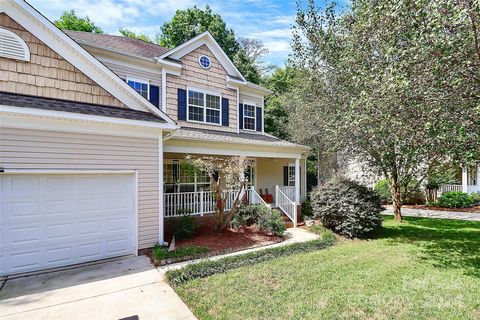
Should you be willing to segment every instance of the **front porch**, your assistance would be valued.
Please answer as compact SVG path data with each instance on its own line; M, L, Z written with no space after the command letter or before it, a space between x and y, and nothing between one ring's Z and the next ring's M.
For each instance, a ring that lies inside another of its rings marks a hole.
M480 166L473 166L466 168L460 168L456 178L457 181L451 184L441 185L438 191L438 196L445 192L449 192L453 191L464 192L470 194L476 192L480 192Z

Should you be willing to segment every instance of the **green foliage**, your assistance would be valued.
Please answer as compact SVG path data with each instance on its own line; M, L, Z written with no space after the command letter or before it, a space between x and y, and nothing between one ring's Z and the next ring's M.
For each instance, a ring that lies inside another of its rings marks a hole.
M240 47L234 56L232 60L244 77L249 81L256 84L259 84L261 80L261 75L258 69L255 64L255 62L252 57L248 56L244 48Z
M122 28L118 30L124 36L140 40L151 43L153 43L152 39L147 35L143 34L138 34L133 31L129 30L125 28Z
M380 213L383 209L377 193L353 181L343 179L341 180L331 180L315 190L311 193L311 198L314 215L319 218L325 227L337 233L350 238L367 236L377 229L382 226L382 217Z
M60 19L54 21L54 24L59 28L64 30L85 31L83 32L97 33L102 34L103 30L99 27L87 17L81 18L77 16L74 10L64 11L60 17Z
M178 209L177 212L182 215L178 216L180 217L171 218L171 229L173 234L177 240L189 239L195 236L198 228L198 224L196 220L192 217L190 213L182 209Z
M155 259L159 260L173 258L192 256L199 256L204 254L208 252L208 248L204 247L194 246L189 246L178 248L173 251L168 251L168 248L161 246L157 243L152 250L152 255Z
M384 204L390 204L392 203L392 199L388 180L384 179L381 179L375 184L374 189L377 193L383 205Z
M313 209L311 203L311 201L307 199L302 204L302 210L301 212L303 217L305 218L309 218L313 217Z
M316 224L318 225L314 225L308 228L308 232L309 231L318 235L321 235L325 233L326 232L332 232L324 227L325 226L320 225Z
M250 226L255 224L261 231L278 236L282 236L286 229L284 221L282 219L281 215L278 211L270 209L263 205L248 205L239 209L239 211L232 219L230 223L233 228L237 229L242 226Z
M471 193L470 196L472 200L472 204L475 206L480 206L480 192L473 192L475 193Z
M240 255L226 257L216 260L205 261L188 265L180 269L167 271L166 278L172 285L177 286L194 279L206 277L233 269L275 259L275 258L300 253L309 252L326 248L334 245L336 239L332 232L324 232L320 238L312 241L271 248Z
M451 191L453 192L448 192L442 193L441 197L440 197L438 202L439 206L447 208L467 208L472 207L473 203L472 199L467 193L456 191Z

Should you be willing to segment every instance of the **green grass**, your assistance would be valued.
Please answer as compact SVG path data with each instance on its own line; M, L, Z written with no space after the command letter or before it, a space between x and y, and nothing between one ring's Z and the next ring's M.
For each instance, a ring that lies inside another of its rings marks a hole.
M208 248L196 246L189 246L178 248L174 251L168 252L168 248L162 247L157 244L153 249L152 252L153 257L159 260L165 259L182 257L189 256L193 256L206 253L208 252Z
M313 233L320 235L324 233L326 229L321 225L314 225L310 227L309 226L308 230Z
M400 225L387 218L382 232L373 240L343 241L334 247L319 251L292 255L229 271L225 273L186 282L175 289L199 319L480 319L480 223L448 220L406 218Z

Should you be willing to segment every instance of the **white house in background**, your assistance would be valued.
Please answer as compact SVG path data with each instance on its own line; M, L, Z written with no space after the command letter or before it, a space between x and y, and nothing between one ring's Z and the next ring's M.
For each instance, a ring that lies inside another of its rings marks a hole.
M476 192L480 192L480 165L476 165L478 166L474 166L459 168L458 171L457 178L457 182L452 184L442 185L439 190L439 194L444 192L455 191L461 191L470 194Z
M26 2L19 0L0 0L0 276L39 270L129 254L137 254L138 250L164 242L164 234L170 218L179 214L179 208L205 218L214 210L207 175L186 170L183 160L186 155L245 156L255 160L256 166L244 170L250 186L247 195L248 201L279 207L296 225L297 209L306 193L305 156L309 148L279 139L264 132L264 98L270 91L247 81L207 31L174 49L168 50L156 45L125 37L61 31ZM231 190L228 195L232 198L237 191Z

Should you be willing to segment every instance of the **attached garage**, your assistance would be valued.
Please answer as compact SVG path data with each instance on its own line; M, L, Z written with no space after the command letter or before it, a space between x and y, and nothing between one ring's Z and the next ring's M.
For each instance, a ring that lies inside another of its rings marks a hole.
M136 253L137 247L136 181L134 172L105 172L85 171L81 173L64 173L60 171L53 171L46 173L38 173L21 170L14 174L0 174L0 249L1 255L0 275L11 274L40 270Z

